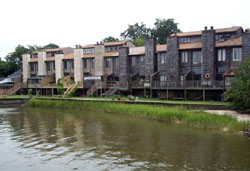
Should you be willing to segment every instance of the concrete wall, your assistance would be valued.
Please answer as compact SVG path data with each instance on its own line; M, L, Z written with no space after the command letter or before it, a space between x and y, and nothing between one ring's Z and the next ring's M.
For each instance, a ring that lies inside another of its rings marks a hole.
M22 60L23 64L22 62L23 74L23 82L27 82L27 81L30 76L30 68L29 64L30 58L30 54L23 54L22 56Z
M83 81L83 64L82 60L83 54L83 49L78 49L78 48L74 50L74 81L77 82L78 82L82 83Z
M56 83L58 80L59 79L63 78L63 63L62 58L63 60L63 54L56 54L55 57L55 69Z
M41 51L43 52L38 52L38 74L39 76L46 75L46 66L45 62L46 58L46 52L45 52Z
M104 75L104 55L105 49L103 44L98 44L96 45L95 46L95 74L96 76L100 76Z

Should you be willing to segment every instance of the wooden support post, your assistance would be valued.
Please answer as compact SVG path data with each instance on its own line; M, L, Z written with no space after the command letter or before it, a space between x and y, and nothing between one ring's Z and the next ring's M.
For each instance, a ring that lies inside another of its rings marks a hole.
M184 90L184 100L188 99L187 98L187 93L185 88Z
M167 88L167 101L169 98L169 90Z
M204 88L203 90L203 101L207 100L206 99L206 93Z
M52 87L52 97L54 94L54 89Z

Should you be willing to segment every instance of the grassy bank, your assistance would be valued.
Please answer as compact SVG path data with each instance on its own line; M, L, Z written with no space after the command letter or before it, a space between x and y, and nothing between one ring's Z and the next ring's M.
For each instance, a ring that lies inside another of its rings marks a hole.
M120 103L115 104L113 103L109 103L101 102L103 103L91 102L72 101L62 100L37 99L34 98L27 103L27 106L34 107L41 107L64 108L75 108L87 110L101 111L110 112L117 114L123 114L130 115L152 119L160 121L169 122L173 122L197 128L214 129L220 129L234 131L239 131L243 130L249 126L249 123L243 122L239 122L234 118L227 116L222 116L204 113L203 111L197 111L187 110L181 107L165 107L145 105L124 104Z

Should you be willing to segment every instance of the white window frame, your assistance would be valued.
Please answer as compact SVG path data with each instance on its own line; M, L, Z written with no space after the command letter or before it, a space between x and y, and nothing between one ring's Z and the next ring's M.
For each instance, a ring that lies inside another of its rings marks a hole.
M188 63L188 51L185 51L181 52L181 62L184 63Z
M85 54L92 53L94 53L95 49L94 51L94 48L87 48L89 49L85 49L83 50Z
M226 49L218 49L217 54L218 59L216 60L221 61L226 61Z
M133 56L131 58L131 66L136 66L136 58L137 57Z
M140 56L140 63L141 65L145 65L145 56Z
M233 48L232 57L233 61L241 61L242 59L242 48Z
M202 52L200 51L194 51L192 54L193 60L193 64L200 64L202 61Z
M167 57L166 53L160 53L161 63L162 64L166 64L167 62Z

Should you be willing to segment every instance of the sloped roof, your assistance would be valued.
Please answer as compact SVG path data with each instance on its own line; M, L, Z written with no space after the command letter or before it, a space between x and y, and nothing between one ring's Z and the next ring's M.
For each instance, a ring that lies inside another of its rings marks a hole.
M232 26L234 27L223 28L215 29L215 33L221 33L234 32L242 28L243 27L237 26ZM200 31L193 31L189 32L177 33L175 34L179 37L192 36L198 36L202 34L202 33L201 29ZM170 35L173 36L174 36L174 34Z
M240 38L233 39L229 39L225 41L219 42L218 40L216 43L216 47L221 47L234 46L238 46L242 45L242 37L238 37Z
M106 42L102 44L105 46L116 46L123 45L129 41L118 41L116 42ZM82 46L83 49L90 48L94 48L95 46L95 44L90 44Z
M142 47L135 47L129 48L129 55L141 55L145 54L145 46L140 46Z
M30 61L28 62L38 62L38 58L30 58Z
M165 44L161 44L163 45L157 45L156 47L156 51L159 52L166 51L167 49L167 45Z
M74 53L67 53L69 54L64 54L63 59L74 59Z
M15 72L8 76L8 78L14 78L21 77L22 74L22 70L20 68L19 70Z
M119 56L119 52L115 51L113 52L106 52L104 53L104 57L112 57Z
M95 57L95 54L93 53L84 53L83 56L83 58L91 58Z
M196 42L192 43L187 43L179 44L179 48L180 50L191 49L198 49L202 48L202 43L200 42Z
M48 62L51 61L55 61L55 57L46 57L46 60L44 60Z

